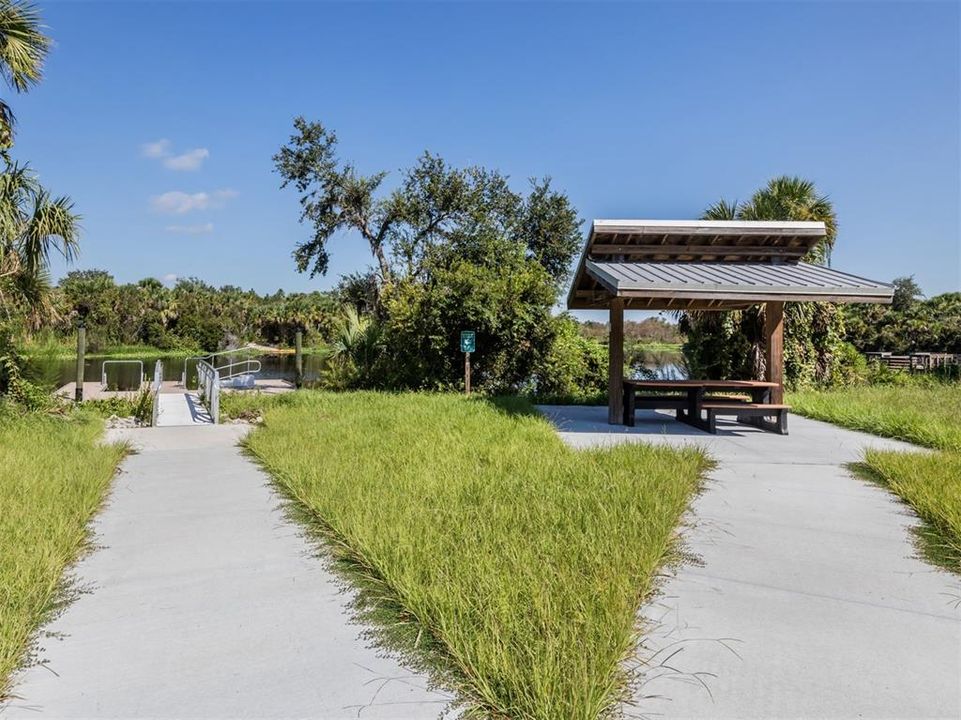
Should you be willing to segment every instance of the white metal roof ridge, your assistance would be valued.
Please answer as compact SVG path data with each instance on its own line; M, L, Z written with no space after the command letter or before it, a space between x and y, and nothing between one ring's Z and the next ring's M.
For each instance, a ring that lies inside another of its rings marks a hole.
M826 234L826 225L820 221L771 221L759 220L755 221L735 220L670 220L626 219L593 219L592 228L594 232L601 231L612 232L616 229L623 228L622 232L628 232L627 228L637 228L640 232L645 228L664 230L674 229L681 230L690 228L744 230L757 231L763 229L769 229L773 231L793 231L808 235Z

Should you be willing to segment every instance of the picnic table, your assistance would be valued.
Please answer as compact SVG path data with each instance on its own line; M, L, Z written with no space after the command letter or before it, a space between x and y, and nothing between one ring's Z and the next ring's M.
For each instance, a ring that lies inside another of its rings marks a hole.
M623 419L626 426L634 426L636 409L674 409L678 420L711 433L716 433L716 417L721 416L734 416L738 421L781 434L787 434L787 414L789 406L770 402L772 389L778 387L778 383L763 381L726 380L645 380L623 379ZM743 395L749 396L750 400L744 399Z

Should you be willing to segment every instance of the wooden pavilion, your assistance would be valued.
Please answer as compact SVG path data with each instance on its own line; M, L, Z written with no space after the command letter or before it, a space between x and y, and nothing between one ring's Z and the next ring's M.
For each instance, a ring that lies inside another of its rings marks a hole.
M775 384L771 402L783 403L783 310L785 302L891 303L894 288L890 285L801 261L803 257L827 235L822 222L661 220L594 220L568 296L568 309L609 309L609 423L620 423L622 416L624 345L623 328L624 310L698 310L721 311L764 305L766 380Z

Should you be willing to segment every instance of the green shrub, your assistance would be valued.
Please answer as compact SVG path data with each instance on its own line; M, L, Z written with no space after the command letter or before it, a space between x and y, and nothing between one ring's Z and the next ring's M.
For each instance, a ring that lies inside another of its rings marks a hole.
M438 247L428 262L427 281L411 278L386 286L383 292L383 357L378 367L376 387L404 389L450 389L463 387L464 358L458 346L461 330L476 331L476 352L471 355L474 388L490 393L522 389L549 351L554 335L551 311L557 293L552 279L540 264L526 256L523 247L504 238L489 238L473 251L486 253L482 263L461 256L457 247Z
M221 393L219 406L221 419L235 419L251 421L261 417L268 408L279 407L296 402L296 393L267 394L257 390L245 391L230 391Z
M606 391L608 358L606 347L596 340L584 337L580 332L577 322L567 314L553 319L554 337L547 352L534 371L531 390L535 397L582 396L595 396Z
M110 397L91 399L83 401L82 407L105 419L113 416L125 418L132 417L141 425L150 425L152 421L153 403L155 399L155 394L148 386L133 394L114 395Z

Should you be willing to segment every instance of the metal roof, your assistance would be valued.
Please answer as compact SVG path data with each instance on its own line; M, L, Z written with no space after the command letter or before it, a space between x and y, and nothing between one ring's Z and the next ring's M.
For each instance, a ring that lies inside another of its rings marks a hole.
M826 236L825 225L816 222L643 220L594 220L567 300L570 309L607 308L612 297L623 297L628 309L738 309L769 301L891 302L893 290L889 285L799 261Z

